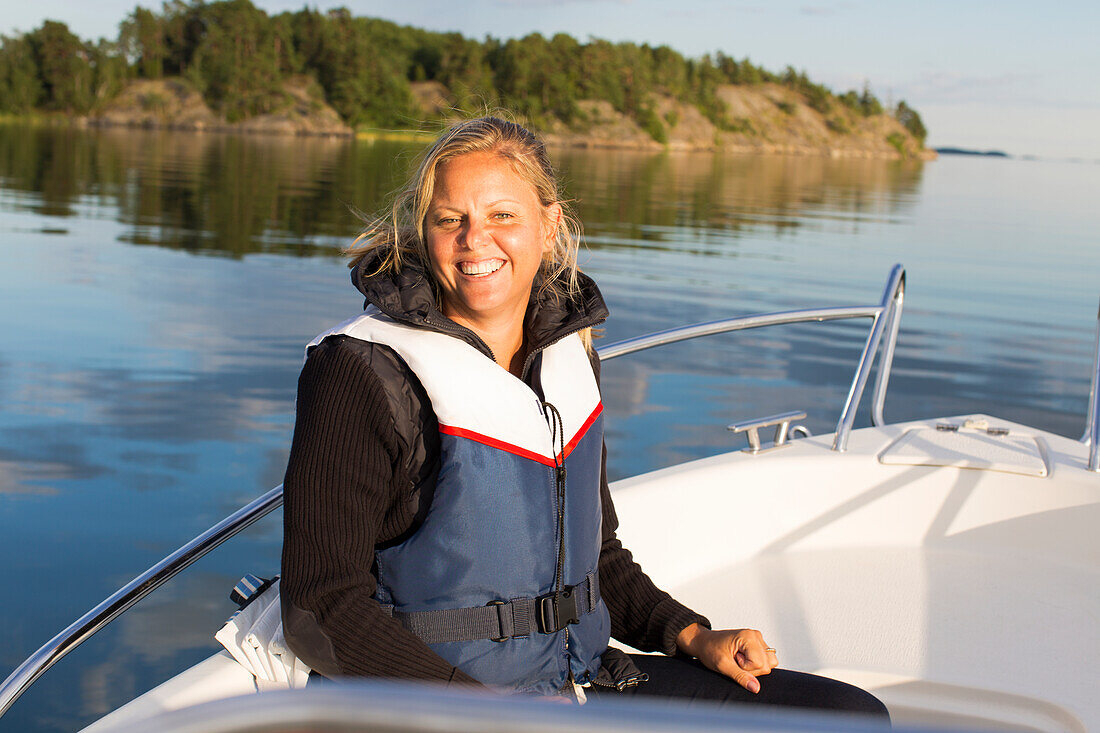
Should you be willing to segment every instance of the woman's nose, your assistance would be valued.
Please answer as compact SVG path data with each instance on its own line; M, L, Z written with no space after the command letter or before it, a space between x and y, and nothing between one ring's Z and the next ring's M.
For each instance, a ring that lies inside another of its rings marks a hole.
M489 234L488 229L484 223L475 220L471 218L468 222L459 243L469 249L476 249L485 246L489 241Z

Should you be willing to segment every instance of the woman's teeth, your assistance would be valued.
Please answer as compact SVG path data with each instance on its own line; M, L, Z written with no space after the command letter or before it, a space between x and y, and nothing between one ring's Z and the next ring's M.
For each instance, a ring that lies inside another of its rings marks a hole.
M459 262L458 267L463 274L470 276L478 276L490 274L501 268L504 264L504 260L500 259L492 259L479 262Z

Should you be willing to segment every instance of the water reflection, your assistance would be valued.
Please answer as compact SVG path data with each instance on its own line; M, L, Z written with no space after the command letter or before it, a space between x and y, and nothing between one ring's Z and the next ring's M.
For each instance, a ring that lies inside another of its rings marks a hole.
M843 160L778 156L743 156L682 153L658 155L633 151L566 151L556 154L566 174L570 194L577 200L592 247L641 246L705 255L726 254L721 248L701 246L712 231L729 237L765 230L780 237L790 230L843 220L852 229L868 219L888 219L911 205L919 188L924 163L899 161ZM684 243L684 228L690 228L692 241Z
M378 210L405 174L420 145L382 141L371 143L342 139L196 134L111 129L81 130L6 125L0 128L0 177L6 189L36 194L22 205L41 215L63 217L109 215L130 226L121 236L122 241L195 251L216 251L234 255L263 252L304 255L329 252L357 231L358 221L348 213L348 204L368 212ZM776 234L826 221L843 221L855 228L865 219L888 217L908 204L920 186L922 162L613 151L564 150L553 153L565 176L568 196L576 201L593 248L647 243L692 254L722 254L711 248L697 248L683 241L683 228L730 233L767 229Z
M119 238L125 242L196 251L216 251L236 256L257 252L308 255L343 243L358 225L346 206L352 204L369 210L377 207L403 174L410 147L392 143L364 144L342 139L195 134L109 129L88 131L5 125L0 132L0 176L6 189L36 194L25 206L44 216L110 216L130 226Z

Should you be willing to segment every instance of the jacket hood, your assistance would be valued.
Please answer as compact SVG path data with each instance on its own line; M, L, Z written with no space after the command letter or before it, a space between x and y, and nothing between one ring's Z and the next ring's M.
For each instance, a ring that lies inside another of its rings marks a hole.
M351 281L365 297L366 304L375 306L383 313L397 321L408 325L439 331L462 339L492 358L491 351L475 333L446 317L436 305L431 280L420 263L406 260L400 272L378 273L382 258L380 252L371 252L351 270ZM578 272L579 293L568 299L555 299L552 293L539 287L538 279L534 284L524 324L530 349L532 353L575 331L598 325L608 317L608 311L598 287L590 277Z

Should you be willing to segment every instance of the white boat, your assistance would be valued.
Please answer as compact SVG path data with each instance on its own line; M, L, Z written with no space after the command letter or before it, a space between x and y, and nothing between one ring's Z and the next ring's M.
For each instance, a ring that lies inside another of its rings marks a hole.
M612 486L623 541L658 584L720 626L761 628L780 653L783 666L832 676L871 690L887 704L896 725L1083 733L1100 729L1100 465L1097 420L1100 331L1084 436L1079 441L987 415L954 415L889 425L882 416L904 295L905 272L896 265L879 304L753 315L646 336L600 349L604 360L649 347L715 333L786 323L865 317L873 322L835 433L813 437L796 424L805 414L789 413L730 426L748 437L748 447L622 480ZM650 711L634 718L569 719L570 711L499 707L499 703L438 693L422 704L420 723L399 718L414 691L387 685L346 694L331 688L253 695L267 686L223 651L198 664L96 722L87 731L143 729L196 730L253 730L218 726L239 719L321 725L347 708L350 720L382 730L548 730L564 721L583 729L615 730L615 719L635 730L714 730L718 720ZM203 554L282 504L279 486L169 556L81 618L25 662L0 687L0 713L64 654ZM852 730L854 725L801 719L764 722L749 714L744 729ZM854 429L852 422L878 354L870 427Z

